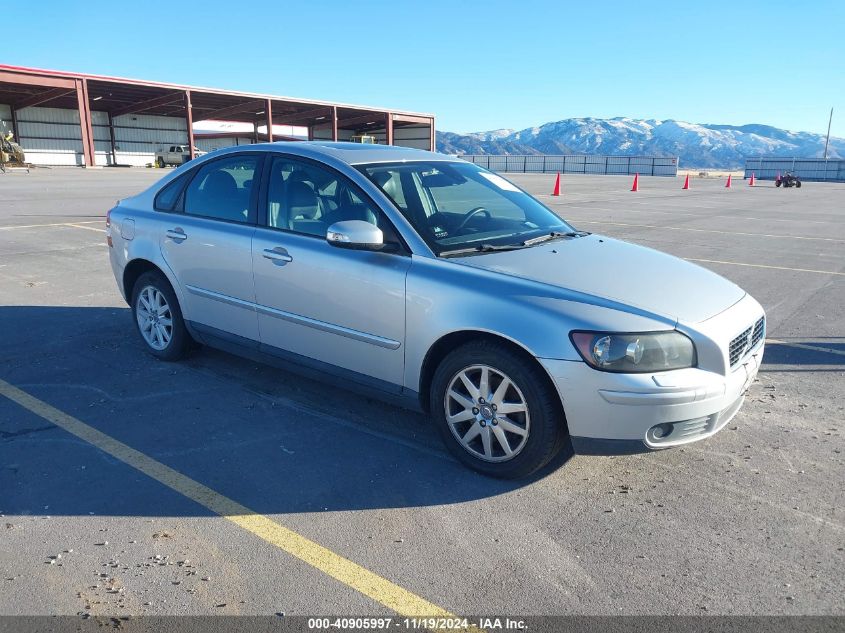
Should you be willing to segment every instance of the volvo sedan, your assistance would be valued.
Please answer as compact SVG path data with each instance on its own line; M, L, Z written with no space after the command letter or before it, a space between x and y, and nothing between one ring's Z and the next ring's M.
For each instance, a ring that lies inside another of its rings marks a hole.
M144 345L155 357L172 362L201 343L325 378L326 385L358 390L427 412L448 449L463 463L489 476L523 477L545 466L568 443L577 453L616 454L669 448L713 436L737 413L762 358L766 326L762 307L739 287L704 268L657 251L577 229L502 176L453 157L413 149L345 143L300 142L240 146L214 152L182 166L143 193L119 202L108 214L108 240L112 269Z

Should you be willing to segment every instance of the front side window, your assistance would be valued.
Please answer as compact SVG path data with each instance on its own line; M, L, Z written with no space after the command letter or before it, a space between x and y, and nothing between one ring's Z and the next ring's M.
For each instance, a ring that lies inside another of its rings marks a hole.
M500 176L467 162L409 162L393 164L378 164L359 166L360 170L389 197L422 237L437 254L485 245L501 246L520 245L527 240L554 232L570 233L573 229L544 205Z
M335 171L321 167L315 164L277 155L271 162L267 192L267 226L274 228L325 238L327 230L334 223L347 220L362 220L378 226L383 232L386 242L398 241L395 232L379 209L364 199L353 183Z
M235 222L249 222L249 211L251 204L253 184L260 157L256 155L243 155L224 158L207 163L199 169L186 189L184 203L184 213Z

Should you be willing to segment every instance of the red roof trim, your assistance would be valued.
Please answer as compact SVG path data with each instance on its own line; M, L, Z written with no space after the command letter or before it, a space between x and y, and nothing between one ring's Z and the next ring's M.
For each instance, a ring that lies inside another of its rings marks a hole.
M144 80L55 70L0 64L0 70L4 70L34 75L81 79L118 83L140 86L184 90L236 97L268 99L292 103L311 104L322 106L334 106L352 109L418 116L434 119L434 114L429 114L395 110L383 108L332 102L256 93L244 92Z

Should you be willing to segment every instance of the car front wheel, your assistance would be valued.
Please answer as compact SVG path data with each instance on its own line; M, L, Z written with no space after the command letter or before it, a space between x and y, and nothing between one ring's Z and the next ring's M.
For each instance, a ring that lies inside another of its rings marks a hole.
M174 292L166 278L159 272L147 272L139 277L133 289L132 310L137 329L149 352L161 360L172 361L181 359L190 348L191 339L184 324L180 308Z
M527 476L546 465L560 449L565 435L565 425L558 400L538 366L505 346L486 341L470 342L451 352L441 363L434 375L430 397L430 410L442 438L450 452L464 464L488 476L511 479Z

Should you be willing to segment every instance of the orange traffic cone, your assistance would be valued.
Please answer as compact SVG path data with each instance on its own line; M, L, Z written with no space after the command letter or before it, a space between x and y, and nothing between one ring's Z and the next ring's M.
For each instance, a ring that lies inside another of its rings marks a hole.
M754 186L755 184L755 174L753 171L749 182L749 186Z
M689 174L687 174L685 180L684 184L682 188L683 190L687 190L690 189L690 185Z
M552 194L552 196L560 196L561 194L561 177L559 172L558 171L554 187Z
M726 182L725 188L730 188L731 186L731 174L729 174Z
M633 192L637 192L638 190L638 173L636 173L633 181L633 185L631 191Z

